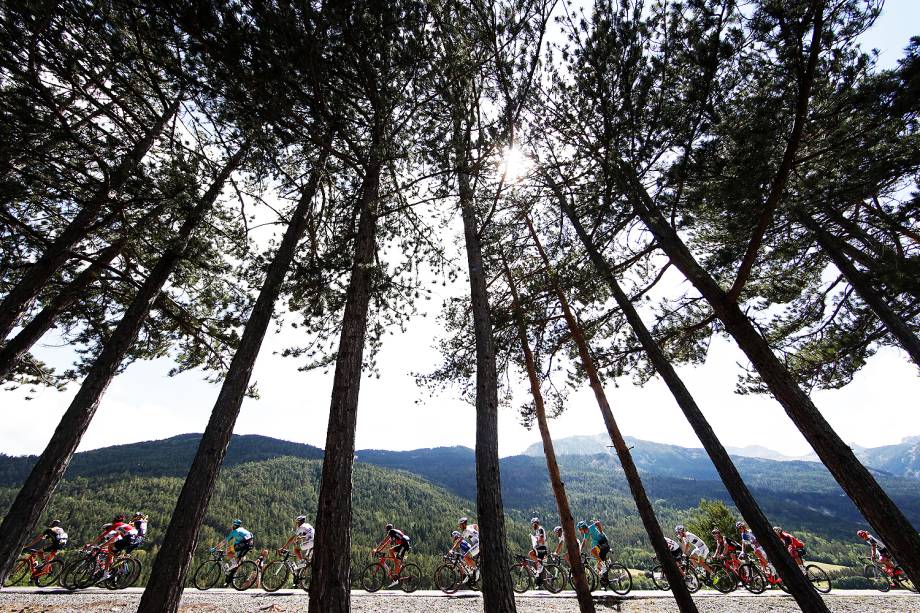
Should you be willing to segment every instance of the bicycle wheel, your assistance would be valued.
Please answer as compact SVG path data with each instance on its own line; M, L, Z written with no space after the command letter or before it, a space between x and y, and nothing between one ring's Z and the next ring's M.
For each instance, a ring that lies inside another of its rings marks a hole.
M78 559L71 560L66 563L60 578L60 585L67 590L75 590L76 586L73 582L73 575L75 569L84 558L76 558Z
M446 594L452 594L458 591L461 579L460 574L454 564L444 563L435 570L434 575L434 583L436 587Z
M214 560L209 560L202 563L196 570L193 576L193 583L196 588L200 590L207 590L217 585L224 576L223 570L221 564Z
M605 573L605 582L607 587L619 595L625 595L632 589L632 578L630 572L623 564L617 563L608 564Z
M739 579L746 590L753 594L762 594L766 589L767 582L761 571L751 563L744 563L739 567L738 572Z
M386 578L386 570L381 564L374 562L365 567L361 576L361 585L366 591L372 593L381 589Z
M598 589L599 582L598 574L594 567L590 564L584 565L586 577L589 585L589 589L592 593Z
M809 565L805 566L807 578L815 589L822 594L828 594L831 590L831 581L827 573L819 567L815 565Z
M895 581L898 586L909 591L918 592L918 588L903 570L900 566L895 568Z
M55 558L46 564L39 572L36 578L36 584L40 587L47 587L55 583L58 579L63 569L64 563L59 559Z
M244 560L237 567L232 579L231 583L234 588L239 591L244 591L252 587L257 584L259 577L259 568L257 564L250 560Z
M684 581L688 589L691 594L698 592L701 588L701 582L694 568L687 568L684 572Z
M29 558L20 558L17 561L4 582L5 587L13 586L18 584L24 580L30 571Z
M308 564L300 569L295 577L296 585L299 585L304 591L309 592L312 578L312 565Z
M869 581L873 588L883 592L887 592L890 590L891 586L887 576L879 567L873 564L866 564L864 568L864 575Z
M711 584L716 590L722 593L729 593L736 589L737 585L736 577L731 573L727 571L724 567L715 568L711 576Z
M651 572L651 578L654 584L659 590L666 591L670 589L670 585L661 565L656 565Z
M92 558L87 558L80 563L74 571L72 578L73 585L78 589L85 589L95 584L101 576L102 572L96 560Z
M275 592L286 584L290 573L288 566L283 560L277 560L270 563L262 570L261 577L262 588L267 592Z
M530 571L524 563L518 563L510 566L510 571L512 582L512 588L515 593L522 594L532 588L532 577Z
M566 583L566 578L564 570L556 565L548 564L543 566L542 578L543 588L550 593L556 594L562 591Z
M399 587L406 593L411 593L415 591L420 587L421 581L421 570L415 563L409 563L402 566L399 577Z

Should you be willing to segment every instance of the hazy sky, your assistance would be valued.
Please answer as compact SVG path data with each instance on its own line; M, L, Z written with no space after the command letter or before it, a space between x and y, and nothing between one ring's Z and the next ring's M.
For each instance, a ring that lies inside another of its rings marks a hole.
M427 372L439 361L432 340L440 331L432 311L427 318L416 317L406 333L387 337L379 361L382 377L363 379L357 434L357 448L411 449L436 445L475 445L475 409L452 395L432 396L416 387L413 372ZM202 382L196 372L167 378L168 361L136 363L112 383L81 445L82 450L203 430L219 387ZM902 352L892 349L879 352L845 389L814 393L814 401L843 439L866 446L896 443L906 436L920 434L920 377ZM732 446L763 445L789 455L804 455L811 450L777 403L768 397L740 396L733 393L743 355L728 341L716 340L704 366L679 371L724 443ZM273 355L284 343L269 333L253 374L262 398L245 402L235 432L256 433L319 446L324 446L332 374L297 372L297 362ZM700 446L665 386L658 379L639 389L626 380L607 381L607 392L623 433L641 438L689 446ZM4 408L0 430L0 451L9 454L40 453L77 388L74 384L68 391L40 390L31 401L25 400L26 391L0 391L0 407ZM889 0L877 25L864 38L865 46L879 49L881 66L893 66L911 36L920 34L920 0ZM569 397L568 410L550 425L554 437L599 433L605 428L588 387ZM502 455L515 454L539 439L538 433L521 427L512 408L500 416L500 451ZM44 345L35 352L52 365L67 366L71 353L66 349ZM430 305L440 305L442 296L435 296ZM461 227L457 218L454 230L459 234Z

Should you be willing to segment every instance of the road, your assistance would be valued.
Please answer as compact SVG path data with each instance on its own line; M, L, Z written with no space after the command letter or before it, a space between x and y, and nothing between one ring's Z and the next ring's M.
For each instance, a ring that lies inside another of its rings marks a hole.
M71 593L59 588L6 588L0 591L0 612L33 613L91 613L117 611L129 612L135 610L143 590L136 588L116 592L95 588ZM188 588L183 595L181 613L244 613L306 611L308 596L301 590L283 590L270 594L260 590L241 592L229 589L214 589L203 592ZM410 594L392 591L383 591L373 594L357 590L352 592L352 605L354 613L480 613L482 609L481 595L474 592L463 592L448 596L439 591L420 591ZM920 613L920 596L902 591L894 591L887 594L863 590L834 591L824 598L833 613ZM793 600L782 592L774 591L756 596L744 592L727 595L705 591L693 596L701 613L793 613L800 611ZM625 613L677 613L677 608L669 593L657 591L635 591L624 597L601 593L595 595L599 611L619 611ZM572 591L556 595L536 591L517 597L518 613L578 613L578 607Z

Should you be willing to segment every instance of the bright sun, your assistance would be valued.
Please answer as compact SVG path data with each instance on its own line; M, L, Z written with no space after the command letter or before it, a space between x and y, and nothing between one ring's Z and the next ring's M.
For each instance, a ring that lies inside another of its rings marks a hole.
M504 177L505 183L515 183L521 180L528 172L530 165L530 161L523 151L515 147L511 147L504 150L499 166L498 170Z

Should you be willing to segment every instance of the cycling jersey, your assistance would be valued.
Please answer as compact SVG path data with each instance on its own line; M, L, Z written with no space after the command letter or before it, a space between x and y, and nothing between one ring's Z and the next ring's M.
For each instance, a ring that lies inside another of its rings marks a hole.
M48 528L43 534L44 538L59 544L66 544L68 540L68 535L60 526L54 526L56 527Z
M145 537L147 532L148 522L144 519L134 520L133 525L137 531L138 537Z
M226 538L225 540L231 543L234 547L242 543L253 540L253 534L248 530L242 527L238 527L231 532Z
M538 547L545 547L546 534L545 529L541 526L539 526L535 529L534 529L531 535L532 545L535 550Z
M397 544L408 544L411 540L409 536L400 530L393 528L388 533L388 535L394 545Z
M701 539L691 532L687 531L681 539L681 542L690 546L691 549L697 548L701 544L705 544Z
M592 545L596 547L603 544L607 542L607 538L605 534L599 528L595 522L588 527L588 534L592 541Z
M302 551L313 547L315 533L314 529L310 524L305 522L297 527L295 530L295 535L299 540L299 546Z
M117 533L124 537L131 538L138 536L138 529L134 525L122 522L119 522L112 525L112 532Z
M790 548L800 549L805 547L804 543L786 531L783 531L778 534L779 537L786 546Z
M464 529L462 533L462 537L469 540L472 546L475 546L479 544L479 535L478 526L474 524L475 525L469 525Z
M865 541L871 545L875 545L877 553L881 555L886 555L888 552L886 545L881 541L872 535L870 534Z
M673 552L680 551L680 544L677 542L665 536L666 545L667 544L669 549Z
M751 546L754 548L759 548L759 543L757 539L750 530L745 530L747 531L742 532L741 537L742 544L746 544Z

